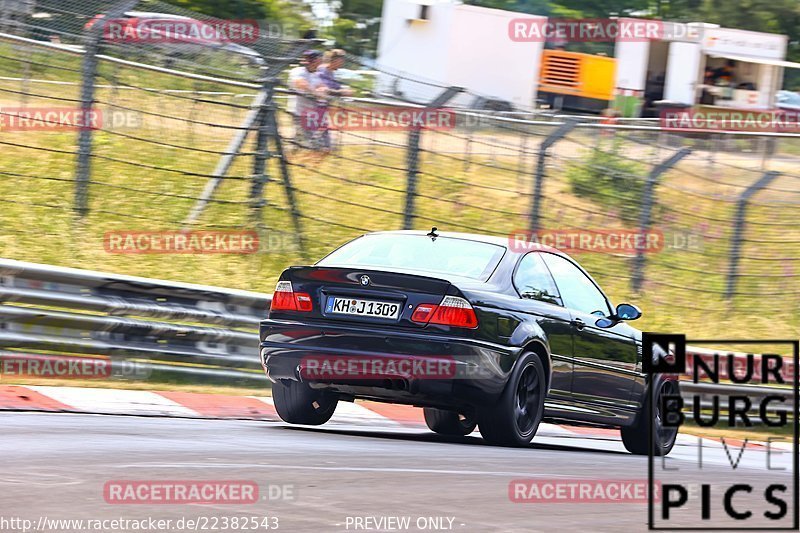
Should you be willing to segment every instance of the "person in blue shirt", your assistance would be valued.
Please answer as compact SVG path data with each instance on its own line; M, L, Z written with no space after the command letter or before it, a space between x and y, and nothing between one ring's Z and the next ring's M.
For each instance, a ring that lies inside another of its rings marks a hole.
M344 50L338 49L328 51L324 56L322 64L319 69L319 75L320 81L324 84L327 89L327 93L331 96L350 96L354 93L350 88L343 85L340 81L336 79L336 71L340 68L344 66L346 54Z

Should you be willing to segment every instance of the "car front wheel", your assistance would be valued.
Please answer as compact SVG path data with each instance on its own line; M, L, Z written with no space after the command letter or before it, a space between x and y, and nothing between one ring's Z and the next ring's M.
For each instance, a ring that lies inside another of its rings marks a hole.
M655 396L655 405L651 405L651 389L646 389L646 396L643 402L643 407L634 425L620 428L621 435L624 446L630 453L638 455L648 455L649 450L656 456L665 456L670 453L675 443L678 431L677 427L667 426L665 422L666 414L663 410L662 398L666 396L675 396L679 394L679 387L676 381L664 381L656 383L657 389ZM652 417L653 438L651 440L649 435L650 423L649 418Z

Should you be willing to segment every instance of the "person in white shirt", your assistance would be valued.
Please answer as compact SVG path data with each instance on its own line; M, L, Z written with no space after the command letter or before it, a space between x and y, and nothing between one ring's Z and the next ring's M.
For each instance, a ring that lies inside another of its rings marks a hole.
M301 65L291 70L288 77L288 87L296 93L291 95L287 104L287 109L293 116L295 128L295 140L300 146L313 149L316 145L316 138L318 134L318 128L312 127L315 122L309 119L309 114L315 113L318 107L318 98L324 95L325 86L319 76L318 69L322 60L322 54L316 50L307 50L303 55L303 60Z

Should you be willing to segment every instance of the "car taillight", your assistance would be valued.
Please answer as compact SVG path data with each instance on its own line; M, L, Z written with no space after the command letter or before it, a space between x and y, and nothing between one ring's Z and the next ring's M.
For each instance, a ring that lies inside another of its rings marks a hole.
M280 311L290 311L311 312L313 307L310 295L306 293L299 293L294 292L290 281L279 281L276 286L272 299L271 306L271 311L279 310Z
M437 305L433 304L419 304L412 315L411 320L416 322L445 325L455 327L461 327L473 329L478 327L478 323L476 313L468 301L462 298L453 296L445 296L441 302Z

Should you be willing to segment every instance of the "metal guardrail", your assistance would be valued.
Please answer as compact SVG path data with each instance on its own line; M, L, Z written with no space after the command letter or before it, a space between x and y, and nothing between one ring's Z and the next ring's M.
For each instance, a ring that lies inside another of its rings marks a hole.
M720 411L726 416L728 412L728 399L732 396L745 396L751 403L751 407L747 412L753 423L760 424L760 416L761 402L768 397L780 397L780 402L772 401L765 406L765 412L771 414L784 411L788 418L792 418L794 411L794 398L795 394L794 389L753 385L742 385L705 382L681 381L680 386L682 395L685 401L684 412L691 411L696 397L702 410L708 410L716 407ZM719 397L719 401L715 407L714 400L715 395Z
M10 260L0 260L0 350L0 360L42 352L90 357L103 356L118 360L135 361L142 367L153 371L233 378L265 380L257 356L258 337L255 329L270 305L271 296L259 293L35 264Z
M52 357L75 356L84 361L99 357L110 362L111 376L136 377L131 367L151 373L178 374L204 382L259 381L267 383L258 359L258 323L267 314L272 295L260 293L60 267L0 259L0 360L17 360L23 357ZM767 395L781 395L788 406L792 405L793 389L682 381L681 386L684 395L700 395L703 407L709 405L709 395L747 394L756 403ZM697 349L697 353L709 353L704 349Z

